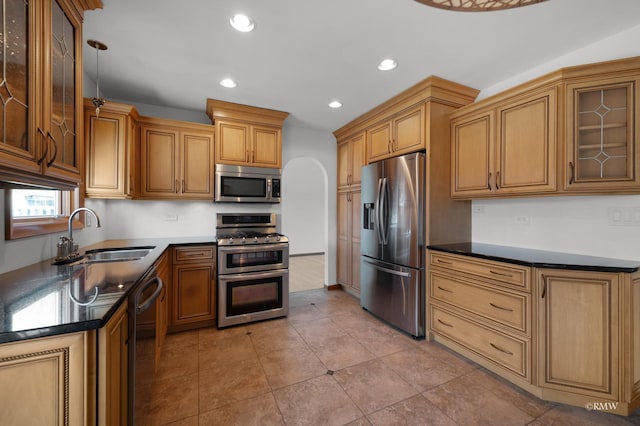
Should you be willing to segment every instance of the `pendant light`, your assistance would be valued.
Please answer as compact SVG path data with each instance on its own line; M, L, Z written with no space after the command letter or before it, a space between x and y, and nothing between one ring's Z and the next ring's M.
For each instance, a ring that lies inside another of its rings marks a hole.
M96 97L93 97L91 100L96 109L96 116L99 116L100 108L105 104L105 100L100 97L99 84L99 50L107 50L108 47L103 43L95 40L88 40L87 44L96 49Z

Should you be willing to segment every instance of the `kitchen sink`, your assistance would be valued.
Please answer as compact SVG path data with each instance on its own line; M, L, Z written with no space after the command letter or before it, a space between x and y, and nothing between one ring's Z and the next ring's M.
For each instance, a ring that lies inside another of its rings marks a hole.
M85 251L84 260L90 263L105 262L129 261L142 259L152 251L156 246L142 246L140 247L108 248L90 250L86 252Z

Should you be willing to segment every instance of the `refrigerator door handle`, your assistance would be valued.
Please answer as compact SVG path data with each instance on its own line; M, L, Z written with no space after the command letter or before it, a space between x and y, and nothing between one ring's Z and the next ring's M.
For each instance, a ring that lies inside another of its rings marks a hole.
M378 238L378 243L384 244L383 225L381 218L381 211L380 207L382 195L383 179L379 177L378 182L378 186L375 203L376 226L376 230Z
M398 271L380 266L374 262L364 259L364 262L371 264L375 268L378 270L394 275L402 277L409 277L410 275L409 273L405 272Z
M379 223L380 233L382 237L382 244L384 245L388 244L388 221L387 223L388 215L388 182L387 178L381 178L382 182L380 190L380 201L379 216Z

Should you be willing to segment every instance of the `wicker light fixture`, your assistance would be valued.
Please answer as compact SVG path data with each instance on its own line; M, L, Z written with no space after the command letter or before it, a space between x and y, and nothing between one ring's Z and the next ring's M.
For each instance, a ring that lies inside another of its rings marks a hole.
M429 6L456 11L467 11L471 12L484 11L490 11L514 8L539 3L546 0L415 0L421 3Z

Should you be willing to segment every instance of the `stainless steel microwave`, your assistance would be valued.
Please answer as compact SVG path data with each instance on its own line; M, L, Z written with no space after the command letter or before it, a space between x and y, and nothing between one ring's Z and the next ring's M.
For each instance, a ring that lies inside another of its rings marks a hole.
M251 203L279 203L281 195L281 174L280 169L252 167L248 166L235 166L231 165L217 164L215 172L215 202L222 202Z

